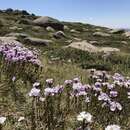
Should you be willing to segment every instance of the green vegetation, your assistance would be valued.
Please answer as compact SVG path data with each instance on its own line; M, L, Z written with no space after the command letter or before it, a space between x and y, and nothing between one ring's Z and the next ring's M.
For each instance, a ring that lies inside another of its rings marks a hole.
M43 65L43 69L39 69L31 64L21 64L23 65L15 64L9 64L5 61L3 61L3 57L1 57L0 64L0 110L0 114L9 117L7 123L2 130L35 130L30 128L31 126L31 119L32 111L31 107L32 100L28 97L28 93L32 87L32 84L37 81L41 83L40 89L43 91L45 87L45 80L49 78L53 78L55 82L54 86L58 84L63 84L65 80L74 78L79 77L84 84L89 82L89 69L94 69L106 71L111 74L118 72L125 75L130 76L130 38L126 37L121 33L117 34L112 34L110 33L110 29L103 27L95 26L88 24L78 23L63 22L61 23L68 27L68 29L64 30L66 37L61 37L60 39L56 39L52 36L56 31L52 32L47 30L43 27L37 26L31 23L31 22L38 17L33 14L29 14L25 11L13 11L9 8L6 12L0 12L0 37L5 36L10 33L22 33L26 34L31 37L52 40L52 43L46 46L38 45L32 45L24 42L23 37L19 36L16 37L24 46L32 50L37 49L39 54L40 59ZM95 46L104 47L111 47L120 49L120 52L116 52L108 54L100 53L91 53L69 47L68 46L72 41L81 41L85 40L89 42L92 41L96 41ZM129 101L124 101L127 109L123 111L116 114L115 118L110 111L110 116L108 116L108 123L117 120L116 122L124 126L127 121L129 121L129 114L127 120L125 114L130 113L128 109L129 107ZM107 120L104 115L100 116L101 112L97 113L96 109L95 104L90 104L93 106L88 106L92 113L94 110L94 116L100 117L95 124L92 125L96 128L93 130L102 130L107 124ZM67 118L68 125L71 130L75 129L78 125L72 115L71 116L72 112L75 117L77 113L73 113L72 109ZM20 116L26 116L29 121L22 125L14 122ZM110 34L110 37L106 37L94 36L93 33L98 31ZM15 75L16 81L12 83L12 79ZM41 114L43 104L42 106L38 106ZM73 29L78 32L71 32L72 28ZM109 110L105 110L102 112L107 113ZM123 93L124 91L119 90L120 93ZM61 97L64 99L65 94ZM99 107L102 104L98 104L98 109ZM61 123L61 127L63 122L61 121L59 124ZM57 130L61 130L60 126ZM122 130L130 130L125 128ZM112 115L112 119L110 122L110 119ZM36 130L43 130L42 128ZM104 121L105 119L105 124L103 125ZM72 125L76 123L76 126ZM117 119L119 115L119 120ZM86 111L88 108L85 108ZM73 122L71 125L71 121ZM76 111L80 112L79 110Z

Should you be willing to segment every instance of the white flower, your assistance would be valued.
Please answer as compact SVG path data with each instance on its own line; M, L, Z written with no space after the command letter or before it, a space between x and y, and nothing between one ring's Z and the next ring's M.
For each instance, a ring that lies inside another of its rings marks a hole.
M25 120L25 117L19 117L18 122Z
M82 88L82 83L78 82L79 83L73 83L73 87L72 85L73 90L80 90L81 86Z
M85 101L87 103L91 102L90 101L90 99L87 95Z
M52 84L53 83L53 79L46 79L46 83Z
M74 78L73 81L80 82L80 79L77 77L78 78Z
M110 109L111 111L115 111L117 108L120 112L123 108L122 105L118 102L112 101L114 102L110 102Z
M97 79L97 82L102 82L102 79Z
M80 91L77 95L78 96L86 96L88 94L84 91Z
M6 121L6 117L0 117L0 124L2 124Z
M44 91L44 95L46 96L50 96L48 95L54 96L54 89L52 88L45 88Z
M106 93L100 92L102 93L98 96L98 100L101 101L109 101L110 99L110 98Z
M123 109L121 104L117 102L116 103L117 109L121 111Z
M104 129L107 130L120 130L121 129L120 126L116 125L109 125Z
M29 96L33 96L36 97L40 95L40 89L38 89L34 87L34 89L33 87L29 93Z
M38 99L42 102L46 101L45 100L45 98L41 97Z
M105 102L101 105L102 107L103 109L106 105L107 107L107 103Z
M65 82L63 83L67 84L71 84L72 82L72 80L65 80Z
M88 122L89 123L93 122L92 121L92 115L91 114L87 112L87 113L85 111L81 112L77 117L78 122L79 121L83 121L84 120Z
M15 75L14 77L13 75L12 81L14 82L16 79Z
M33 85L33 87L36 87L40 85L40 83L39 82L35 82Z
M127 92L128 98L129 100L130 98L130 92Z

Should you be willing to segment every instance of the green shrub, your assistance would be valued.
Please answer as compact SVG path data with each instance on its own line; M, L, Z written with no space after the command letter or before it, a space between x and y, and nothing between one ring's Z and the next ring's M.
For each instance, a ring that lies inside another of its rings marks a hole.
M4 26L3 22L0 20L0 28Z

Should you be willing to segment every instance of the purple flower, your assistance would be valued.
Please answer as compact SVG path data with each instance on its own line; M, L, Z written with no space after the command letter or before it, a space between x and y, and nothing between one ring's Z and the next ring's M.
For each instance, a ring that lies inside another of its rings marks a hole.
M92 86L94 91L98 92L102 92L102 89L99 87Z
M78 82L79 83L73 83L73 87L72 85L73 90L81 91L80 90L82 89L83 91L83 88L82 83Z
M48 88L50 87L44 89L44 95L47 96L53 96L62 92L63 90L63 86L58 86L60 85L57 86L52 88Z
M96 88L99 88L103 85L99 82L96 82L95 85Z
M14 62L20 62L18 61L23 62L27 62L39 65L41 65L41 63L39 59L38 60L38 55L33 51L31 51L25 47L24 46L12 43L13 44L9 44L5 43L7 44L1 44L0 47L0 51L3 55L7 61Z
M44 95L47 96L54 96L55 93L53 88L45 88L44 91Z
M112 101L114 102L110 102L109 104L110 106L110 110L113 111L117 110L121 111L122 109L122 105L118 102Z
M63 86L61 85L57 85L57 86L52 89L54 89L54 93L57 94L62 93L63 89Z
M98 96L98 100L101 101L109 101L110 99L110 98L106 93L100 92L102 93Z
M40 96L40 89L38 89L34 87L34 89L33 87L29 93L29 96L36 97Z
M113 80L118 81L124 81L125 79L121 74L117 73L115 73L113 77Z
M110 91L112 89L116 86L113 84L108 84L107 87Z
M117 97L118 96L118 92L116 91L110 91L110 97Z
M124 82L124 87L129 88L130 88L130 80L128 80Z

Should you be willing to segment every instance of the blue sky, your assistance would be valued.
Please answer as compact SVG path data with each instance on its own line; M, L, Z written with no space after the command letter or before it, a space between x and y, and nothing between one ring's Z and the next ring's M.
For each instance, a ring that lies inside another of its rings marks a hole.
M39 15L46 16L50 16L56 18L60 20L67 21L76 21L93 24L117 28L130 28L130 0L1 0L0 3L0 9L12 8L15 9L23 9L27 10L32 13Z

